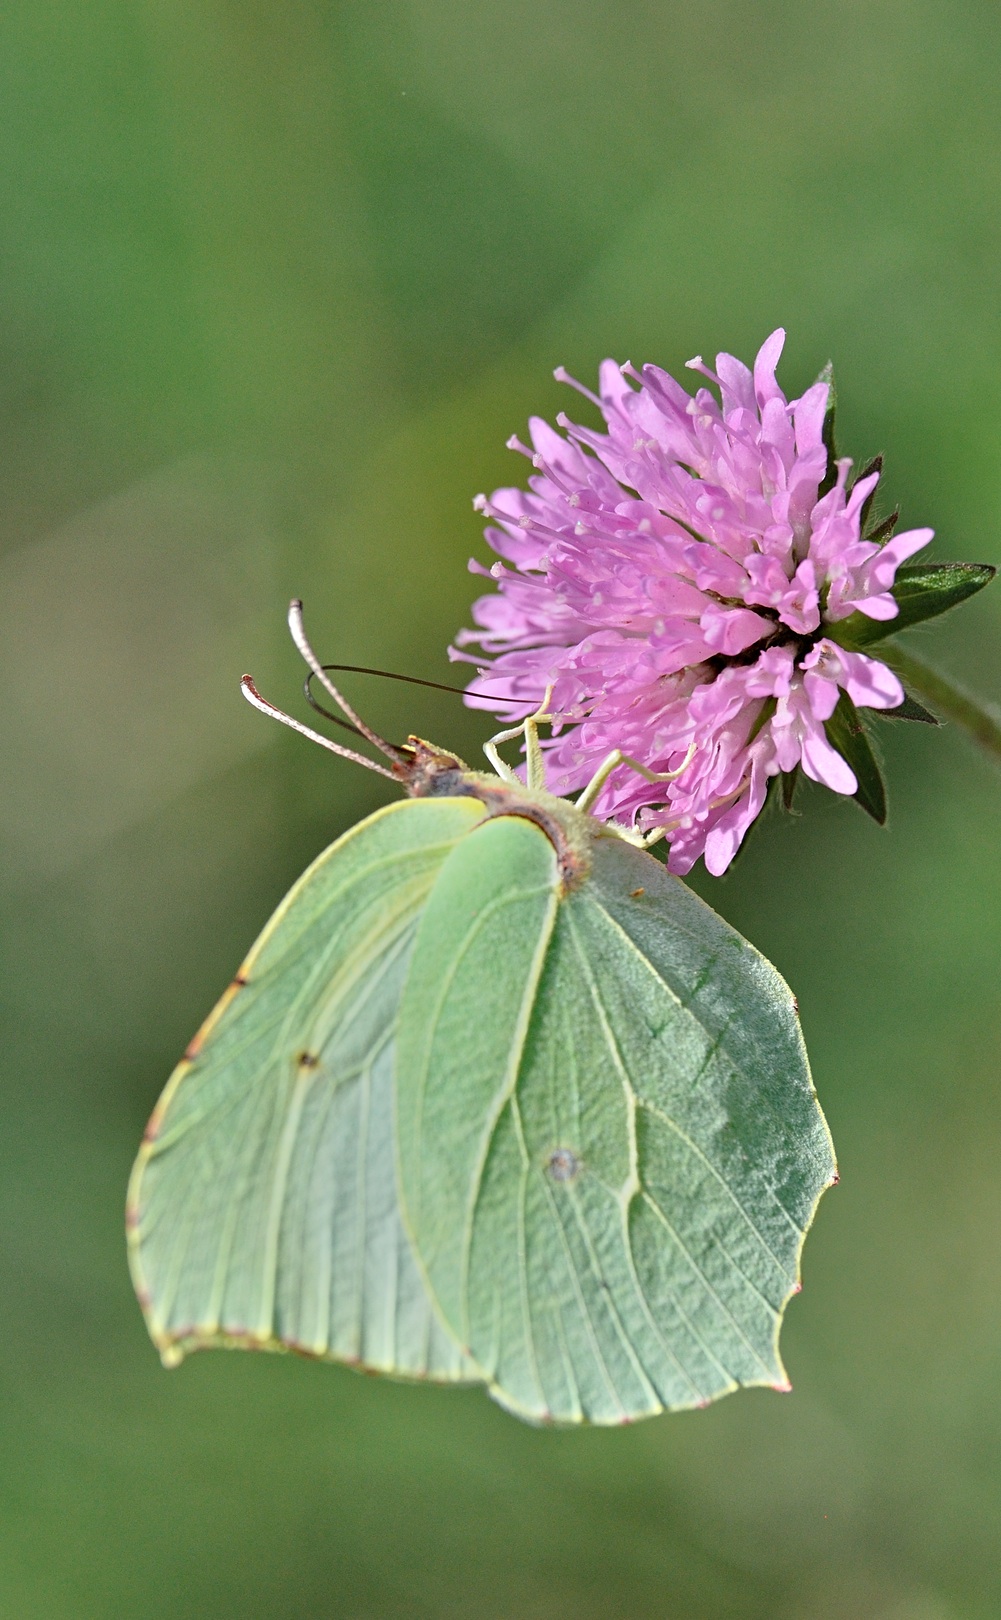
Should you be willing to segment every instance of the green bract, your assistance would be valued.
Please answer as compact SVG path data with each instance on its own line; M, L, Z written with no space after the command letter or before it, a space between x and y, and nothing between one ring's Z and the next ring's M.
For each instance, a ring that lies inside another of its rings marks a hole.
M996 571L991 565L953 562L905 564L898 568L892 591L898 610L895 618L875 620L858 611L827 627L828 638L850 651L861 651L924 621L948 611L983 588L994 578ZM828 739L850 765L859 783L854 798L882 826L887 816L886 788L863 720L847 692L842 692L836 708L825 726ZM938 719L906 689L903 703L894 709L870 711L877 717L919 721L936 725ZM922 666L894 646L879 649L881 657L907 679L921 678ZM882 524L880 529L893 529L895 515ZM923 695L929 695L926 682L922 682ZM868 538L873 539L882 530L876 530Z
M825 727L830 743L842 754L854 772L858 783L854 798L880 826L885 824L887 813L886 792L881 773L858 710L847 692L842 691L836 707Z
M461 764L412 738L405 780L412 797L371 815L318 858L285 899L169 1082L149 1126L130 1184L128 1226L133 1273L152 1337L168 1363L203 1345L290 1348L400 1376L483 1381L502 1404L533 1421L613 1423L708 1401L741 1385L786 1385L777 1336L819 1193L835 1179L831 1141L813 1089L793 998L781 977L750 945L647 853L574 805Z
M829 627L827 633L829 638L850 650L860 650L919 623L948 611L989 584L997 572L992 565L955 562L904 564L898 568L892 593L899 610L894 619L878 620L857 612Z

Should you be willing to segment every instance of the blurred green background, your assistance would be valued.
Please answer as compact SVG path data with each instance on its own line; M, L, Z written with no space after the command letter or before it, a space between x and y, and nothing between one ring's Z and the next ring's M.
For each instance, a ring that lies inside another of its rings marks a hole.
M210 1354L162 1372L130 1292L121 1230L125 1179L141 1129L170 1067L285 888L319 847L381 799L381 785L270 725L239 700L244 668L278 701L295 706L301 672L284 636L284 604L299 592L324 655L448 679L444 648L475 594L464 563L480 545L470 497L523 474L503 440L566 403L550 372L560 362L588 381L604 354L671 366L723 346L747 358L777 323L791 333L782 375L791 393L835 359L842 446L861 459L882 448L907 523L935 525L935 555L1001 562L1001 17L991 0L473 0L9 0L0 13L0 453L4 1064L0 1191L5 1307L0 1345L0 1613L14 1620L257 1616L315 1620L829 1620L979 1620L1001 1614L1001 1107L1001 824L997 774L954 732L881 726L894 807L888 833L828 794L804 798L802 819L765 824L729 880L696 885L776 962L797 990L819 1089L839 1150L843 1183L823 1201L783 1340L795 1393L753 1392L623 1432L549 1433L522 1428L479 1394L397 1386L293 1359ZM490 726L447 697L361 680L351 690L391 736L415 729L472 754ZM914 641L988 695L1001 693L1001 588Z

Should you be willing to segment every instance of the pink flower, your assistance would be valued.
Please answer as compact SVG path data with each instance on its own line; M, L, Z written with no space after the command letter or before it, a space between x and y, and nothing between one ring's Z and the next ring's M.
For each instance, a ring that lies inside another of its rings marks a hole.
M584 787L611 749L619 748L656 772L677 770L694 744L690 761L671 783L651 783L623 764L608 778L597 813L664 830L672 870L686 873L701 854L713 874L724 871L763 804L771 777L797 769L843 795L857 792L856 776L825 730L844 691L856 706L890 710L904 702L901 684L886 664L836 645L830 633L854 611L881 621L898 614L892 590L898 566L932 538L931 529L912 530L882 544L863 538L864 510L879 478L877 470L849 485L850 460L830 461L823 434L830 387L822 380L789 402L774 377L785 334L779 329L765 341L752 370L723 353L713 373L697 358L688 364L715 384L691 396L660 368L601 364L599 397L573 382L602 411L606 433L558 417L563 436L537 417L530 422L533 449L509 440L534 463L528 489L502 489L474 504L494 521L485 536L500 559L489 571L474 563L497 587L473 606L477 629L461 632L453 656L479 665L466 699L514 723L536 709L551 684L550 710L563 716L545 745L552 790L566 794Z

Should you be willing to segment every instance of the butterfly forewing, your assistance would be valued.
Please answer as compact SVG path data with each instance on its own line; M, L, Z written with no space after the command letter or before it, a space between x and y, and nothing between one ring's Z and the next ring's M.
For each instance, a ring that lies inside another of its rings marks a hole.
M593 872L581 887L561 897L553 851L538 827L504 817L477 830L450 855L423 916L402 1005L397 1072L402 1201L419 1256L444 1315L506 1405L537 1420L619 1422L671 1407L700 1404L739 1385L784 1381L776 1340L782 1311L797 1282L800 1250L818 1195L834 1174L829 1137L815 1098L791 995L772 967L651 857L609 837L595 840ZM535 892L532 928L514 955L490 952L488 928L472 926L462 896L477 914L523 910ZM461 996L490 1010L489 1036L457 1046Z
M132 1267L152 1336L168 1360L206 1343L291 1348L402 1375L454 1380L477 1376L433 1311L401 1225L396 1186L392 1088L396 1019L418 918L447 855L484 814L473 799L409 801L388 807L355 828L317 860L290 892L169 1083L152 1121L129 1189Z

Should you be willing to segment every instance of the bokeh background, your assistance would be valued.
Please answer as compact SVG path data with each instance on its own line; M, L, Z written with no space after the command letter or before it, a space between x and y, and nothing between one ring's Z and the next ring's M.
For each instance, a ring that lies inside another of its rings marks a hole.
M480 545L470 497L523 472L502 445L531 413L561 409L556 363L589 380L604 354L670 365L725 347L748 358L777 323L790 329L783 379L796 392L834 357L843 448L888 454L887 495L938 532L935 555L1001 562L1001 14L989 0L211 0L9 0L0 10L0 739L3 864L0 1426L0 1612L14 1620L255 1616L288 1620L987 1620L1001 1612L1001 1078L1001 777L958 734L884 724L880 732L893 799L889 831L821 792L803 798L801 818L762 825L730 879L696 885L776 962L797 990L820 1093L839 1149L843 1183L823 1201L783 1339L795 1393L745 1392L709 1409L615 1432L545 1433L523 1428L478 1393L404 1387L286 1358L209 1354L163 1372L130 1293L121 1231L125 1180L142 1126L170 1067L285 888L319 847L382 799L381 784L270 725L239 700L242 670L294 706L301 672L284 636L284 604L299 592L324 655L448 680L444 648L475 594L465 561ZM1001 694L1001 588L913 640L987 695ZM473 754L489 726L448 697L360 679L352 691L391 736L415 729Z

